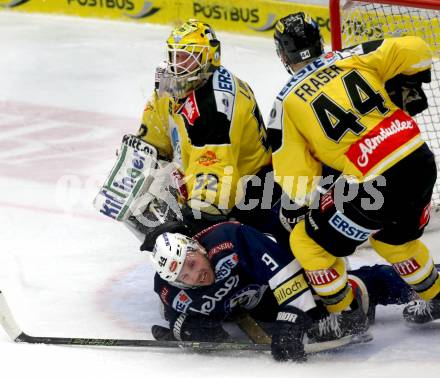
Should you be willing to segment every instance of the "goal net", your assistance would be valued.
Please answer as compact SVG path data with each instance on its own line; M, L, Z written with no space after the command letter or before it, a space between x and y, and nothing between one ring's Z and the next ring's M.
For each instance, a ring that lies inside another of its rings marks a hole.
M438 169L440 165L440 0L365 0L361 1L353 0L330 0L330 15L332 38L332 48L335 50L371 40L396 36L415 35L422 37L431 47L435 55L432 73L432 83L422 85L428 98L429 108L415 117L422 131L423 136L435 154ZM440 179L438 179L434 190L433 201L434 207L438 213L440 207Z

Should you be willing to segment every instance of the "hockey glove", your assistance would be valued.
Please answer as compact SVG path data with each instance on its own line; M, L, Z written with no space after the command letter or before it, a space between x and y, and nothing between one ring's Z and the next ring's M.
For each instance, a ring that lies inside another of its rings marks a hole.
M287 231L291 232L296 225L298 223L305 218L305 216L309 209L305 206L300 207L292 203L290 204L293 206L288 206L291 208L285 208L281 206L279 216L280 222Z
M273 358L278 361L285 361L292 360L298 362L303 362L307 360L303 342L304 336L307 330L311 325L311 319L302 311L291 308L278 312L277 318L272 337L271 350Z
M171 325L171 329L175 339L185 341L217 342L221 342L228 339L229 335L222 327L220 320L211 319L206 317L195 317L182 313Z
M194 235L203 230L215 224L227 221L228 219L226 215L218 214L220 215L215 215L192 209L189 205L185 204L182 209L182 213L184 221L190 230L190 234Z
M151 329L151 332L155 340L164 341L174 341L176 340L170 329L159 325L153 325Z
M173 233L178 233L188 235L188 229L183 222L177 221L170 221L153 228L148 229L148 232L144 231L145 237L143 242L139 249L142 251L153 251L156 240L158 236L166 232Z
M429 83L431 80L431 74L430 70L426 70L414 75L406 75L400 74L389 80L385 83L385 87L390 97L394 104L403 110L405 110L409 115L414 116L422 112L428 108L428 103L427 98L422 87L422 83Z
M141 216L135 217L130 217L129 220L132 226L136 228L143 236L144 241L140 248L141 251L152 251L158 236L166 232L179 233L188 235L188 229L183 221L179 220L172 210L168 206L162 199L155 198L148 206Z

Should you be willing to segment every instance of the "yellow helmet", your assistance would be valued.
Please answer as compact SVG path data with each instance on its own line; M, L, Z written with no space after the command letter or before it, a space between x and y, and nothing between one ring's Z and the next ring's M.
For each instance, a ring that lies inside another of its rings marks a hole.
M198 88L204 84L212 74L220 65L220 43L217 39L214 30L207 24L194 19L191 19L183 24L175 28L167 40L167 61L168 67L167 71L178 81L185 95L191 91Z

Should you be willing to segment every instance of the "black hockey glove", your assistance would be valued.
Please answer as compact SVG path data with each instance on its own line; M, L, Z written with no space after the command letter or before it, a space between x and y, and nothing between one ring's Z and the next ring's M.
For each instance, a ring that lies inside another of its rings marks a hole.
M309 210L307 206L300 207L290 202L291 208L287 209L283 207L280 208L279 218L280 222L287 231L291 232L298 222L304 219L308 211Z
M159 325L153 325L151 329L151 332L155 340L164 341L174 341L176 340L170 329Z
M228 339L229 335L223 328L220 321L215 319L211 319L207 317L195 317L182 313L171 325L171 329L175 339L185 341L217 342L221 342Z
M395 105L404 110L410 115L414 116L422 112L428 108L428 101L422 87L422 83L429 83L431 80L431 73L429 69L413 75L406 75L400 74L389 80L385 83L385 87L391 99Z
M140 233L144 235L144 240L140 248L141 251L152 251L158 236L165 232L186 234L187 236L189 231L184 222L178 219L177 217L171 209L162 199L155 198L148 206L141 216L136 217L132 216L129 219L131 225L135 227Z
M285 361L292 360L298 362L303 362L307 360L306 354L305 354L303 341L305 333L311 325L311 319L303 312L294 308L278 312L277 318L272 337L271 350L273 358L278 361Z
M180 221L170 221L160 225L154 228L150 228L147 233L146 231L144 241L140 247L140 251L153 251L156 240L158 236L166 232L173 233L178 233L188 235L188 229L184 223Z
M184 222L190 230L190 235L194 235L203 230L215 224L227 221L228 220L227 216L222 214L216 215L209 214L204 212L195 210L186 204L182 208L182 213Z

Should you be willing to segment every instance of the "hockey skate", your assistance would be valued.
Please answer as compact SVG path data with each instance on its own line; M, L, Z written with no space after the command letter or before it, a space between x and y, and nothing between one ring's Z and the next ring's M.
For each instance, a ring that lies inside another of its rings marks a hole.
M359 288L356 292L356 296L352 303L348 309L339 313L331 313L324 317L314 322L313 326L307 333L309 343L322 342L329 341L355 335L359 336L359 342L362 342L362 335L368 330L369 324L367 316L363 310L362 299Z
M428 324L435 320L440 319L440 300L436 299L428 301L419 299L413 301L406 305L403 311L403 316L409 326ZM434 323L439 324L439 321Z

